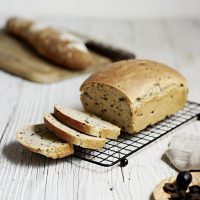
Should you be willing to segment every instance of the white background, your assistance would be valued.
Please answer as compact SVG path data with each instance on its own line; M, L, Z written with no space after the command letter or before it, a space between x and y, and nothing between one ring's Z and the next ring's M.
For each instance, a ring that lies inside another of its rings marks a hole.
M96 17L97 18L119 18L123 19L148 18L200 18L200 0L70 0L72 1L66 0L0 0L0 17L6 17L11 15L15 15L46 16L52 15L55 16Z

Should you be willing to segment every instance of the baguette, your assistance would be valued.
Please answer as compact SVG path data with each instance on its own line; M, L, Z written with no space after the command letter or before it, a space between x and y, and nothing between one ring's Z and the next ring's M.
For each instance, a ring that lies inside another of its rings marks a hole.
M25 127L17 132L16 134L16 138L19 143L20 143L26 148L31 151L42 155L53 159L62 158L70 155L74 153L73 146L74 145L70 144L63 140L50 133L47 129L44 124L36 124L38 125L33 125Z
M29 20L22 18L10 18L7 22L6 27L6 31L9 33L19 37L24 40L32 46L37 52L43 56L48 59L69 69L78 70L82 70L88 67L91 63L91 56L89 52L84 44L81 39L71 34L66 32L62 32L39 23Z
M73 129L63 124L55 118L53 114L47 113L44 116L44 121L47 128L50 131L59 137L72 144L83 147L83 148L96 149L100 149L106 145L104 144L108 141L104 138L100 138L87 135Z
M79 131L87 134L90 135L104 138L117 139L120 133L120 128L117 126L103 120L102 120L94 115L87 113L79 111L69 108L63 108L59 105L55 105L54 110L54 114L57 119L61 122Z

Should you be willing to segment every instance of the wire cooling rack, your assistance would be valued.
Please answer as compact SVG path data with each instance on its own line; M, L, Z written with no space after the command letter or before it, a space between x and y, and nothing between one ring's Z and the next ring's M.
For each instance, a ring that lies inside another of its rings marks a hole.
M200 121L200 104L192 102L188 102L184 109L172 116L150 127L147 127L146 129L135 135L126 134L122 134L117 140L109 140L104 148L100 150L91 150L78 147L75 148L75 152L74 156L86 161L100 165L106 167L112 166L118 163L122 166L125 166L128 162L126 158L159 138L165 135L176 128L182 125L191 120L196 118Z

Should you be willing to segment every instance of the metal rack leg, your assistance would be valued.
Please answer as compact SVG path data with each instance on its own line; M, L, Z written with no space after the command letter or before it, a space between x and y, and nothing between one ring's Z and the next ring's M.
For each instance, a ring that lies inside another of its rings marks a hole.
M120 167L124 167L128 164L128 160L126 158L122 158L124 159L121 159L120 163Z

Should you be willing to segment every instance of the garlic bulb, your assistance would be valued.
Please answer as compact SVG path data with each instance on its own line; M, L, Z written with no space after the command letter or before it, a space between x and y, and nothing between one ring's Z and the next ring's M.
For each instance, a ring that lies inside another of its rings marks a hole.
M174 136L170 141L168 150L166 150L165 154L169 159L172 164L178 169L182 171L185 170L199 170L200 168L200 135L195 134L190 132L184 132L180 133L180 132Z

